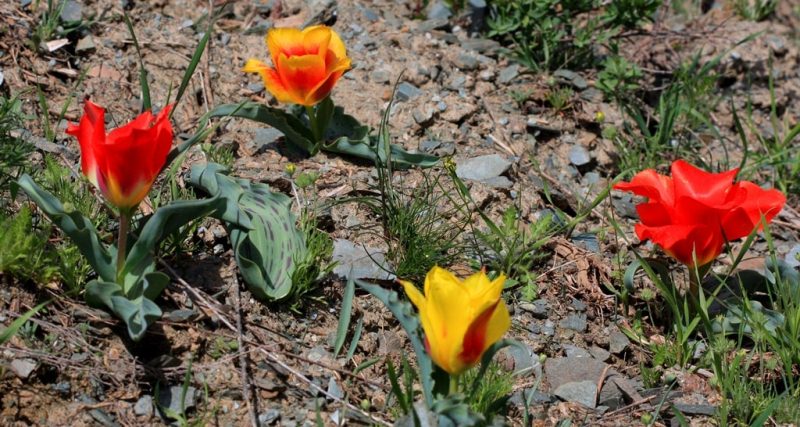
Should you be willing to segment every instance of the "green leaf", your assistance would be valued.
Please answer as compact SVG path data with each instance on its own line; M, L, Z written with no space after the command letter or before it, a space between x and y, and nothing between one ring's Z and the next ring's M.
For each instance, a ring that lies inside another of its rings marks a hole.
M297 117L279 109L266 106L262 104L249 102L242 104L232 104L220 105L207 114L207 118L218 117L239 117L270 125L284 134L288 142L308 153L314 150L314 136L308 125ZM322 144L322 150L330 152L347 155L375 162L377 139L370 136L368 127L362 125L352 116L345 114L342 107L335 107L326 130L326 140L334 140L329 144ZM391 148L393 163L397 168L404 169L414 166L426 168L433 166L439 162L438 157L425 154L415 154L409 153L399 146L392 144ZM328 114L328 104L320 106L321 113Z
M410 303L400 297L397 292L385 289L378 285L368 283L357 279L356 283L363 289L379 300L390 310L407 334L415 352L420 373L419 377L422 384L423 391L423 395L428 406L434 405L434 366L432 360L426 351L423 342L419 320Z
M197 165L191 169L190 183L217 197L224 200L224 207L216 216L227 224L237 264L244 279L252 293L260 299L280 299L288 295L292 286L291 278L296 266L295 260L303 259L307 250L302 231L297 228L295 216L291 211L291 199L284 194L272 192L267 184L255 183L245 179L237 179L225 175L223 167L214 163L206 165Z
M149 86L147 79L148 72L145 67L139 44L131 21L126 11L123 16L129 32L132 38L139 62L140 67L139 74L140 85L142 93L142 110L151 110L151 100Z
M502 349L509 346L515 346L525 351L529 351L523 344L515 340L508 339L504 339L495 343L485 350L481 358L481 364L478 372L471 386L469 398L473 398L478 389L481 381L490 365L492 360L497 352Z
M218 106L208 113L206 117L235 117L246 118L261 123L270 125L284 134L288 142L302 149L307 153L312 152L315 146L313 134L306 124L298 118L280 109L269 107L265 105L251 102L241 104L226 104Z
M135 341L141 339L149 326L162 316L162 310L152 301L157 298L169 283L169 277L159 272L152 272L144 275L137 280L126 294L121 286L113 282L93 280L86 287L86 300L89 305L101 308L107 308L125 322L130 337Z
M38 186L31 177L26 174L18 179L18 184L48 217L55 224L72 240L87 259L94 270L103 280L114 281L116 274L114 262L115 250L104 245L101 241L96 229L89 219L83 216L78 212L66 212L61 202L50 193Z
M214 20L210 18L208 27L205 32L205 33L195 50L188 66L185 71L174 102L175 106L179 103L183 96L205 50L208 42L213 31ZM170 113L170 119L176 110L174 107Z
M157 246L164 238L194 220L211 215L225 206L225 200L215 197L206 199L192 200L177 200L157 209L154 214L147 218L145 224L141 229L137 239L130 249L123 268L125 276L125 288L127 293L130 285L136 282L138 278L146 273L153 271L154 267L154 257Z
M355 282L351 279L349 279L345 288L340 313L334 347L334 358L336 358L343 346L345 341L352 314L352 303L354 298Z
M329 125L334 114L334 104L329 95L316 106L316 113L317 135L326 135Z

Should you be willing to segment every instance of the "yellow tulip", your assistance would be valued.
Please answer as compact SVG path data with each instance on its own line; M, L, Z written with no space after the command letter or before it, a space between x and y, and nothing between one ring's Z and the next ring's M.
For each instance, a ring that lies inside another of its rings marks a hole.
M437 266L430 270L426 277L424 285L424 296L411 282L401 281L407 295L418 310L421 323L425 334L426 348L432 359L436 364L451 375L457 375L478 363L486 349L499 340L510 327L510 317L506 306L501 297L505 276L501 275L491 282L483 271L476 273L462 281L446 270Z
M347 57L345 45L337 33L327 26L312 26L301 30L294 28L278 28L269 30L266 38L266 42L274 68L256 59L249 59L242 70L260 74L268 91L276 97L279 102L299 104L308 107L314 106L328 96L338 80L351 65L351 60Z

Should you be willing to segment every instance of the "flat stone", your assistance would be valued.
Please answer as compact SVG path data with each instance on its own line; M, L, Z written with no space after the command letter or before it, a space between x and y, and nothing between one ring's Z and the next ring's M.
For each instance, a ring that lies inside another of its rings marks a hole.
M263 83L264 82L255 82L247 85L247 90L253 93L259 93L263 91L264 91L265 87Z
M586 89L588 86L588 82L580 75L572 71L568 70L561 69L554 72L552 76L556 77L580 90Z
M579 332L584 332L587 327L587 318L585 314L572 313L563 319L559 323L559 327L572 330Z
M254 137L252 141L246 144L251 150L257 151L261 149L265 146L277 142L282 136L283 138L283 133L274 128L270 127L266 127L262 128L257 128L255 131Z
M521 376L526 376L534 373L538 376L542 369L539 360L530 347L526 346L522 347L514 345L509 347L508 351L514 361L514 375Z
M278 420L282 416L279 410L273 408L266 411L258 416L259 423L263 425L269 425L273 423Z
M379 69L380 70L375 70L370 73L370 80L377 83L387 83L391 81L391 76L389 72L385 70Z
M426 13L426 17L429 19L447 19L452 16L452 12L449 6L442 1L437 0L430 3L427 8Z
M499 51L501 47L500 43L490 39L472 38L461 40L461 47L468 50L472 50L482 54L492 56L496 55Z
M499 176L506 172L510 167L512 163L497 154L492 154L472 158L463 161L457 162L456 171L457 176L462 179L481 181Z
M611 357L611 353L601 348L596 346L593 346L589 348L589 352L591 356L598 360L605 362Z
M177 413L190 409L196 405L197 395L197 388L190 386L187 388L184 396L183 393L183 386L175 385L160 390L158 398L158 403L160 407L167 408ZM182 394L184 397L181 404L181 398Z
M458 68L462 70L467 71L475 70L478 66L479 62L477 58L473 56L466 53L461 53L456 56L453 61L454 65Z
M589 351L571 344L565 344L561 346L564 350L567 357L576 358L590 358L592 357Z
M398 85L396 95L399 102L407 101L417 97L423 92L418 88L412 84L407 82L403 82Z
M429 124L433 120L434 112L432 108L428 107L420 109L415 109L412 113L413 118L418 125L424 126Z
M800 244L796 244L790 249L785 258L785 262L792 267L796 268L800 267Z
M629 347L630 342L627 336L615 327L610 330L609 336L609 351L613 354L619 354L625 351Z
M492 188L510 188L513 186L513 182L505 176L496 176L498 177L494 177L481 181L481 182Z
M519 308L532 314L536 318L543 319L547 318L549 309L549 305L547 301L543 299L537 299L530 303L526 303L524 302L519 304Z
M595 408L596 404L595 400L597 393L597 384L591 381L580 381L578 382L571 382L563 384L554 390L553 394L564 400L570 402L578 403L589 408Z
M335 400L334 398L341 399L345 398L345 393L339 385L334 377L330 377L329 382L327 388L327 393L331 396L333 396L333 398L329 398L329 400Z
M34 360L30 359L14 359L10 365L11 369L19 378L24 379L28 378L31 374L36 368L37 364Z
M520 66L517 64L513 64L504 68L499 72L497 82L503 84L507 84L514 80L515 78L519 76L519 72Z
M395 276L387 271L389 268L385 258L385 254L376 248L369 247L344 239L335 239L332 260L338 262L332 273L342 278L363 279L393 280Z
M718 407L710 405L702 404L691 404L675 403L671 406L685 415L702 415L711 417L715 415L717 408Z
M593 358L577 357L561 357L546 359L544 366L545 378L550 385L551 389L555 389L564 384L572 382L588 381L596 384L606 368L607 364ZM610 376L613 372L610 369L606 374Z
M94 50L96 47L93 37L91 35L87 35L79 40L76 46L76 52L88 52Z
M586 148L581 145L576 144L571 147L569 153L569 159L572 164L578 167L585 166L591 163L592 159L590 154Z
M74 0L67 0L62 9L60 14L60 18L62 22L77 22L82 20L82 5L78 2Z
M148 417L152 416L153 412L153 397L149 395L145 395L138 399L133 408L134 412L137 416L144 416Z

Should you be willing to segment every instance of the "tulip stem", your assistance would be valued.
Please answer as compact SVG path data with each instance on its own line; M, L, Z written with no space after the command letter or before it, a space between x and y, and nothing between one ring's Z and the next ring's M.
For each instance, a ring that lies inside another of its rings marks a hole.
M118 236L117 259L116 265L117 281L121 285L123 278L122 276L126 255L128 232L131 214L126 210L121 210L119 217L119 232Z
M449 391L449 395L452 395L458 393L459 389L459 385L460 375L456 374L452 374L451 376L450 374Z
M306 106L306 112L308 116L311 130L315 140L314 143L313 151L309 154L314 155L317 153L320 142L322 138L321 132L318 128L318 122L317 117L314 106Z

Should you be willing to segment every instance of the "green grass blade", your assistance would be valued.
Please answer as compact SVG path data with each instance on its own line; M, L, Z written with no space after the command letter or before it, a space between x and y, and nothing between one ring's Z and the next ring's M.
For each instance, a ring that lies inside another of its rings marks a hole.
M148 110L152 109L149 85L147 81L147 71L145 67L139 44L138 43L132 23L126 11L123 16L129 32L132 38L139 62L140 66L140 72L139 77L142 95L142 110Z
M361 334L363 329L363 317L359 318L359 319L354 331L348 351L345 359L350 360L352 359L357 348L357 345L360 339Z
M196 48L193 54L189 64L184 74L176 95L174 102L176 106L180 102L199 63L205 50L213 30L213 18L209 23L208 27L203 37ZM170 119L176 110L174 107L170 113Z
M352 310L352 304L354 297L355 287L355 283L353 279L349 279L345 288L336 335L334 349L334 358L336 358L341 350L344 344L351 318Z
M9 341L29 319L35 315L46 306L54 300L50 299L43 302L29 310L16 319L6 328L0 333L0 345L2 345Z

